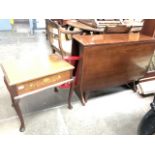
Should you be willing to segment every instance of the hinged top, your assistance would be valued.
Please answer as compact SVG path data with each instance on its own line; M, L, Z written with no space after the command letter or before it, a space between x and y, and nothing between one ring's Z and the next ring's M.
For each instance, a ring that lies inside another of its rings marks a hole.
M56 55L52 54L54 55L48 56L43 55L35 57L25 58L15 61L9 61L2 64L2 68L7 81L10 86L13 85L25 82L36 79L41 78L46 76L56 74L65 71L72 70L74 67Z

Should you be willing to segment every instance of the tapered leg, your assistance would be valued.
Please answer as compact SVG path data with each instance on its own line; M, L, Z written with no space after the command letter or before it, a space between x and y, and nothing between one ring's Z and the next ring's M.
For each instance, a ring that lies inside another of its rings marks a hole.
M12 89L13 88L9 86L4 76L4 81L10 94L11 99L12 103L12 107L14 107L16 111L21 123L20 130L22 133L25 129L25 126L23 117L19 106L19 100L14 100L14 95L12 94L14 94Z
M58 93L56 92L58 92L58 88L56 87L54 87L54 92Z
M81 101L83 106L85 106L86 100L85 102L84 93L81 87L80 89L80 95Z
M11 96L12 102L12 104L16 111L19 118L21 124L20 129L21 132L24 132L25 130L25 125L24 121L21 110L19 106L19 100L14 100L13 96L12 98Z
M88 92L84 92L84 98L86 104L87 102L89 93Z
M133 81L133 91L136 92L137 90L136 81Z
M73 107L71 103L71 99L73 94L75 82L73 81L72 80L69 92L68 101L68 108L70 109L74 108Z
M127 86L133 90L135 93L137 90L137 86L136 85L137 81L133 81L127 84Z

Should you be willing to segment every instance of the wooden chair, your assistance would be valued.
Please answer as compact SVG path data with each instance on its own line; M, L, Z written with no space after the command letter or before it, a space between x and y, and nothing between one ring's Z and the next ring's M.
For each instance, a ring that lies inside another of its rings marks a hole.
M58 87L56 87L54 88L55 92L58 92L58 88L61 89L70 89L69 98L69 102L71 103L71 101L70 101L72 96L73 90L76 84L77 65L80 58L79 56L72 56L71 54L72 40L72 36L76 34L80 34L83 32L79 30L78 31L72 30L74 31L68 30L67 30L59 24L58 25L57 21L52 20L48 20L47 27L48 38L52 49L53 51L53 53L59 53L59 54L62 58L63 59L68 62L75 66L75 70L73 71L73 75L74 81L71 83L66 83ZM71 105L67 108L71 109L72 107L72 105L70 104ZM70 37L67 36L67 37L64 35L70 35Z
M83 32L80 30L75 30L73 31L67 30L60 25L57 21L51 20L47 20L46 23L47 24L46 31L47 37L50 43L51 47L53 51L53 53L57 52L64 58L65 56L69 56L71 55L72 39L73 38L67 37L66 36L66 35L70 35L71 37L76 34L80 34ZM68 39L69 38L71 39Z

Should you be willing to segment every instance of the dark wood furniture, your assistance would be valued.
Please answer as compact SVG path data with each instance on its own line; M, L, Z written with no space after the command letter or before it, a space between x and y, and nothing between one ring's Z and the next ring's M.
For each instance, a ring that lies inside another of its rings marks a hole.
M49 88L58 86L68 82L72 82L73 84L72 74L73 66L66 62L56 55L52 55L50 56L39 56L35 58L23 59L16 61L11 62L11 61L2 64L2 68L4 73L4 81L9 91L11 98L13 107L14 107L17 113L21 123L20 130L20 131L24 131L25 129L25 125L21 110L20 111L19 103L20 99L27 96L31 95ZM71 101L71 96L73 91L73 87L70 88L70 89L68 101L68 108L72 108Z
M104 27L100 28L94 28L88 25L82 23L76 20L70 20L66 22L67 24L68 25L73 27L78 28L84 31L95 32L99 33L103 33L105 30L105 28Z
M144 23L141 33L151 37L155 38L155 19L146 19L145 18ZM149 77L152 78L150 77L154 78L155 76L155 55L153 55L152 58L152 60L151 60L149 68L147 73L145 74L144 79L145 80L147 80L145 79ZM143 81L143 77L140 81L140 82Z
M79 22L92 27L95 28L103 28L107 26L113 26L114 27L118 25L121 25L121 21L118 19L78 19Z
M146 19L145 18L144 23L141 33L152 37L155 37L155 19Z
M80 19L78 20L68 20L66 23L70 26L81 29L82 30L84 31L82 32L89 32L88 35L89 33L94 34L111 33L128 33L130 31L131 27L132 26L127 26L122 24L120 21L120 20L99 21L96 18L96 20L94 19L90 20L92 19L83 20L85 19Z
M129 33L129 32L131 28L131 27L132 26L128 27L124 25L120 25L116 26L115 27L113 26L107 26L105 32L106 34L113 33Z
M86 35L77 35L73 37L72 55L79 55L81 58L77 68L78 69L77 82L78 87L77 89L80 95L81 100L84 105L87 99L87 94L91 91L129 83L129 82L136 81L143 77L146 72L148 68L148 65L155 48L155 39L149 36L137 33L130 33L128 34L110 34L92 35L94 36Z

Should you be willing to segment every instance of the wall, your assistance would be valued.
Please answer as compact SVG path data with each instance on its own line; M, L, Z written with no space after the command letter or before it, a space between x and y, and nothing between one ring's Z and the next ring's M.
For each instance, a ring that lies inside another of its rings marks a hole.
M10 19L0 19L0 31L4 30L6 31L9 30L7 31L12 30L12 25L10 23Z

